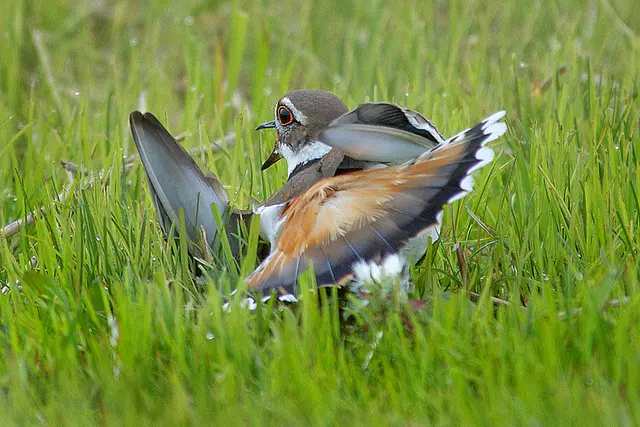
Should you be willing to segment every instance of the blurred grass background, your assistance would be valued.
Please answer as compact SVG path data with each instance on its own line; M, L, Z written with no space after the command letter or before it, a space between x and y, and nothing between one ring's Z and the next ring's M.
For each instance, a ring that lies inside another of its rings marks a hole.
M640 10L633 0L503 2L471 1L317 1L154 2L0 1L0 227L38 211L35 223L0 239L0 419L2 424L194 424L233 422L245 424L640 424L640 381L639 156ZM277 98L295 88L318 88L333 91L351 107L366 100L392 101L422 111L448 136L500 109L508 110L509 134L493 145L501 155L476 178L476 191L447 210L442 240L412 272L418 297L432 298L428 310L413 312L402 305L377 303L354 314L345 328L333 299L319 306L311 296L299 307L221 313L219 290L236 284L224 274L194 285L185 248L162 239L139 163L129 169L135 150L126 121L130 111L143 107L157 115L175 135L186 131L185 147L192 150L224 138L219 151L198 150L197 162L222 180L238 206L245 206L249 195L262 200L284 182L284 165L261 174L258 166L272 147L274 135L254 132L256 124L271 119ZM78 164L81 172L70 176L59 163L63 160ZM469 291L482 295L476 307L469 310ZM495 309L490 296L511 303Z

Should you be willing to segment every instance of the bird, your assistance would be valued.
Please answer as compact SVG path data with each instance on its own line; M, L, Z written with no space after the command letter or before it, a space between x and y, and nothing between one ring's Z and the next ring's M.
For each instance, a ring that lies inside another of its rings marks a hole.
M350 112L339 96L327 91L303 89L288 92L274 106L274 120L260 124L257 129L276 128L277 138L274 149L261 168L265 170L283 158L288 162L287 182L264 202L250 210L232 209L229 204L229 198L221 183L214 174L205 175L192 158L152 113L131 112L129 119L132 135L148 179L149 189L162 230L166 235L177 222L182 209L189 241L196 242L201 238L200 227L204 229L208 244L213 245L218 233L211 205L215 205L226 220L227 239L235 256L240 249L239 231L243 222L247 223L254 213L261 214L260 229L263 238L273 244L275 222L268 216L269 206L278 205L303 193L321 179L353 171L393 164L400 151L406 156L415 156L446 141L429 120L415 111L389 103L363 103ZM341 139L357 141L350 148L357 152L358 160L326 144ZM417 253L424 250L426 238L419 241ZM191 254L197 255L199 245L189 245ZM321 132L326 141L320 141L317 137ZM431 233L431 240L437 239L437 234Z
M250 292L269 295L275 292L282 301L294 301L299 277L313 263L316 282L320 287L370 280L375 281L384 275L406 273L407 262L412 254L424 252L424 245L411 249L413 240L423 241L439 229L443 207L468 193L472 187L471 173L493 160L493 151L484 145L505 133L504 112L496 113L475 126L447 139L421 113L390 103L378 102L364 103L349 111L341 100L329 91L297 90L287 94L276 103L273 121L262 123L257 129L276 128L277 137L273 151L262 166L263 171L282 158L287 161L287 183L264 203L249 210L230 209L228 197L217 177L204 175L195 162L151 113L132 112L130 116L131 130L148 178L150 190L165 235L177 219L182 208L190 240L198 240L198 227L203 227L209 239L217 235L218 230L210 207L214 204L225 214L228 237L238 239L228 230L238 230L241 223L253 214L260 214L260 232L270 243L270 253L246 279ZM232 246L236 252L240 246L237 241Z
M245 279L250 293L269 296L274 293L282 300L294 300L300 275L312 265L317 287L340 286L363 280L377 280L385 276L400 275L407 267L405 249L411 239L440 225L444 206L465 196L474 187L471 173L493 161L494 152L487 144L503 135L508 128L501 120L507 113L500 111L468 129L416 155L415 124L410 132L394 126L380 130L362 126L341 128L334 122L315 136L314 141L319 141L357 161L384 160L393 164L355 171L321 179L302 193L286 201L263 208L262 214L271 219L274 231L269 256ZM379 149L366 149L370 142L363 137L367 133L388 146ZM289 106L293 119L304 125L304 116ZM275 146L282 153L287 153L284 139ZM280 125L288 122L279 110Z

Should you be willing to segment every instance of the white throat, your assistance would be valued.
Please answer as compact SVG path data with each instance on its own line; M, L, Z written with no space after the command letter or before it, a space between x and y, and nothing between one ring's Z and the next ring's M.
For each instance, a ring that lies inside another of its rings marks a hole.
M288 177L290 177L293 171L300 165L307 163L307 162L321 158L331 151L331 147L319 141L315 141L302 147L299 151L295 152L292 150L290 146L283 144L279 145L278 149L280 153L285 159L287 161L288 173Z

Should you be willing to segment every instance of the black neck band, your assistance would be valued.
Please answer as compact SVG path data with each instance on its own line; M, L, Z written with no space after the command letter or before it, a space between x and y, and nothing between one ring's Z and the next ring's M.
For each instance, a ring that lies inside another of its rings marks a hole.
M317 158L315 159L311 159L303 163L298 164L291 173L288 178L288 181L290 181L292 177L301 172L307 168L313 165L321 160L321 158Z

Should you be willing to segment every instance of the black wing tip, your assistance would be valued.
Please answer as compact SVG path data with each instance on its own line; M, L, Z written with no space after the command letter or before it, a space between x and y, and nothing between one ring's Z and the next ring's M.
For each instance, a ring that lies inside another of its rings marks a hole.
M129 118L130 124L138 126L143 125L146 123L151 125L158 126L164 128L164 127L157 118L156 116L149 112L142 113L140 110L136 110L129 113Z
M144 117L142 113L140 111L136 110L136 111L131 112L129 116L129 121L130 127L133 133L134 137L136 136L136 129L142 126L142 125L144 121Z
M147 132L159 132L172 138L173 138L166 128L152 113L148 112L143 113L137 110L130 112L129 119L130 127L135 141L137 143L142 133Z
M158 124L163 127L165 127L160 124L160 122L155 115L149 112L145 112L143 115L143 116L145 120L154 124Z

